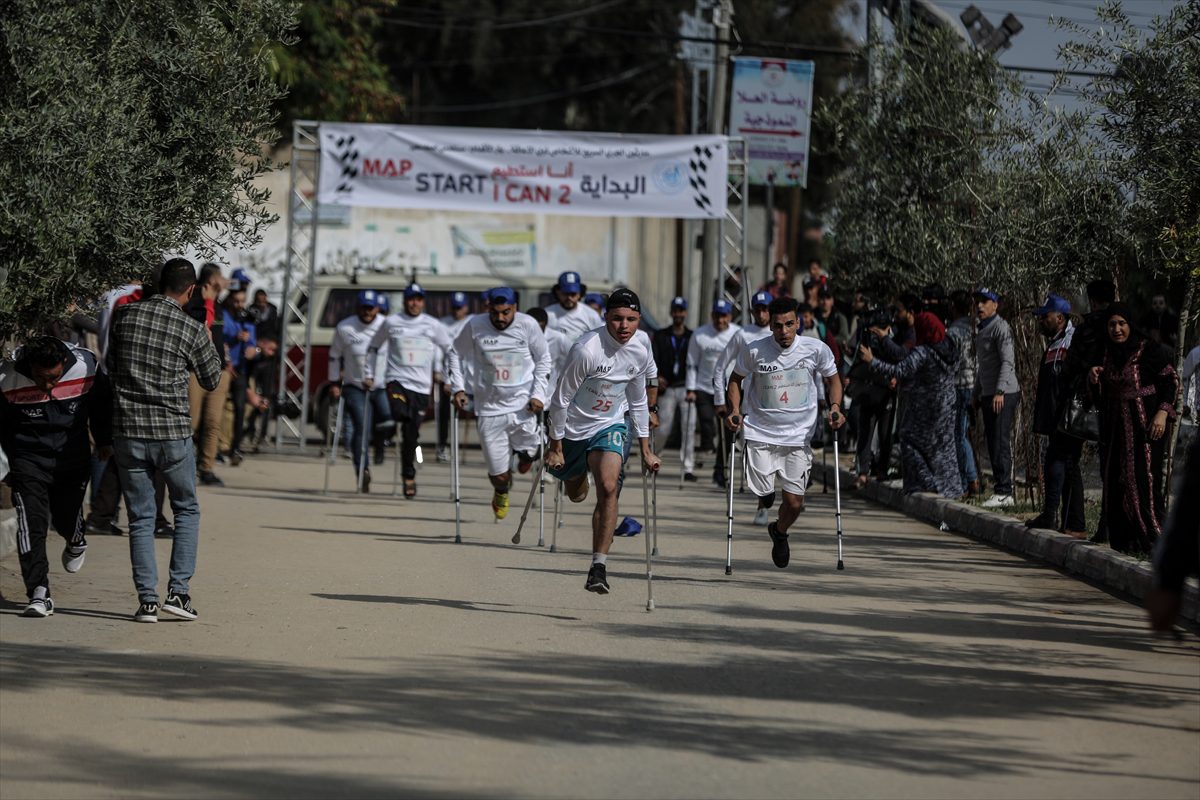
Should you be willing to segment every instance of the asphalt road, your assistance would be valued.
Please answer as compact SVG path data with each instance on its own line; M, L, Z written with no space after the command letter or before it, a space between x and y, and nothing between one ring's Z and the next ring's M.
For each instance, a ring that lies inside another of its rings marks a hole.
M93 537L83 572L65 576L57 560L62 541L51 534L55 616L41 621L21 618L23 591L15 558L0 562L0 792L5 800L39 797L812 797L1200 797L1200 642L1190 634L1181 642L1151 638L1137 606L1042 566L845 497L846 571L836 571L832 497L815 486L786 571L772 567L765 530L749 526L754 499L738 495L734 574L724 576L725 498L711 487L661 480L655 612L647 613L642 539L618 540L609 568L612 595L585 593L590 509L570 507L554 554L536 546L536 516L520 547L509 544L528 482L518 484L509 521L492 524L480 453L472 451L464 468L464 544L455 545L446 466L425 465L416 501L390 497L390 466L377 469L374 495L354 497L350 467L340 464L332 497L321 496L321 465L314 459L259 456L221 472L231 488L202 491L203 529L193 594L200 620L138 625L125 538ZM621 512L641 515L640 483L632 478ZM162 580L169 542L159 542Z

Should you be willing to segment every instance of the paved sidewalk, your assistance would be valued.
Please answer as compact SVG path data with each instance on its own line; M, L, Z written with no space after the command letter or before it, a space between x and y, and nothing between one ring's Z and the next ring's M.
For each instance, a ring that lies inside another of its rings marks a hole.
M646 613L642 539L618 540L609 569L614 593L604 598L583 591L588 548L587 511L571 507L556 552L509 543L529 481L519 483L507 523L491 524L480 454L472 450L464 467L465 544L455 546L447 467L427 463L415 502L387 497L391 467L376 468L375 495L353 497L350 467L340 466L334 497L321 497L321 465L314 459L257 457L221 474L234 488L202 491L204 519L195 597L200 621L136 625L126 539L93 537L83 572L63 575L52 534L52 579L59 612L46 621L19 618L22 589L14 559L0 566L0 797L572 797L1200 797L1200 641L1152 639L1139 608L1043 565L949 534L853 497L845 499L846 571L836 572L832 500L817 482L786 572L772 567L765 532L748 526L754 499L738 495L734 575L724 576L724 497L714 489L663 479L659 491L661 557L656 561L656 612ZM621 512L642 514L639 482L632 478ZM160 542L160 569L165 578L166 542Z

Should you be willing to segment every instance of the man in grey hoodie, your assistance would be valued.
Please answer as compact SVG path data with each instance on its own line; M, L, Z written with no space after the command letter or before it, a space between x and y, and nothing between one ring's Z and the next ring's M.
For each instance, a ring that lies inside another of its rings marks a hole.
M976 340L977 371L976 378L976 390L981 406L989 458L992 467L994 486L992 496L981 505L985 508L1006 508L1014 505L1012 467L1012 430L1019 399L1019 385L1016 374L1013 336L1009 324L998 315L1000 295L986 288L979 288L974 295L978 317Z

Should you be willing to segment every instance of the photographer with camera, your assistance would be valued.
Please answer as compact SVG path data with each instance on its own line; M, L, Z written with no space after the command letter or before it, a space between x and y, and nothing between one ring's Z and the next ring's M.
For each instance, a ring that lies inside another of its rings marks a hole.
M855 417L857 435L856 442L856 472L855 489L861 489L873 473L879 478L886 477L891 435L891 408L896 382L870 370L869 364L858 356L863 346L875 353L882 353L888 345L898 347L889 339L890 327L894 312L892 308L878 307L862 313L853 346L853 359L846 378L845 395L852 399L851 410ZM901 351L894 354L903 356Z

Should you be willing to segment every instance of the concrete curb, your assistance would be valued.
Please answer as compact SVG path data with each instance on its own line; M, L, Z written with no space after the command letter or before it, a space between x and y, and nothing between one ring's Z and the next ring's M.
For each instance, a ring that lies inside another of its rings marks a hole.
M934 525L944 526L951 531L1039 560L1112 590L1143 600L1153 584L1150 565L1109 549L1056 532L1042 529L1030 529L1017 519L928 493L904 495L900 481L880 482L872 479L855 494ZM1200 623L1200 590L1195 579L1189 579L1184 591L1183 618ZM818 462L813 465L827 479L832 479L833 465ZM839 475L843 487L851 485L855 477L844 468Z

